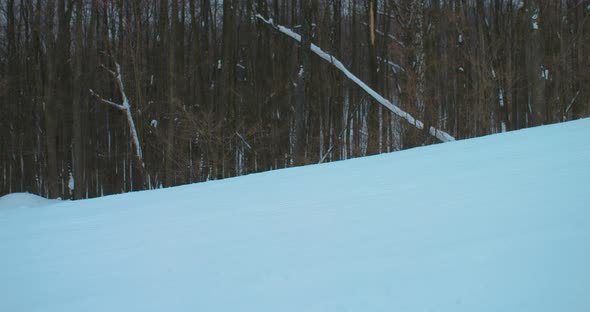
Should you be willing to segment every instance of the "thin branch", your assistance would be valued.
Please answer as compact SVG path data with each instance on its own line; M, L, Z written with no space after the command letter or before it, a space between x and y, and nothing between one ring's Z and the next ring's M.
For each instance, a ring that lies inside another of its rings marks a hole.
M90 94L97 98L99 100L104 103L112 106L120 110L125 110L125 108L121 105L111 101L105 99L96 93L91 89L89 89Z
M580 92L579 89L577 92L570 102L570 103L567 108L566 107L565 113L568 113L571 108L575 102L575 101L578 96Z
M405 44L394 35L389 33L386 35L383 31L377 30L375 30L376 33L382 36L386 37L390 39L401 47L404 48L405 48ZM368 27L371 26L367 23L363 22L362 24Z
M395 74L396 73L397 75L399 69L400 72L401 71L405 72L405 69L399 64L384 58L378 57L376 58L381 62L385 63L391 66Z
M375 12L379 15L381 15L385 17L388 17L393 19L397 18L392 14L391 14L381 11L379 11Z
M249 150L253 150L250 144L244 139L242 135L241 135L236 131L235 133L238 137L239 138L242 140L245 145Z
M116 73L108 68L103 64L100 64L100 67L104 69L104 70L108 72L112 75L115 80L117 77Z

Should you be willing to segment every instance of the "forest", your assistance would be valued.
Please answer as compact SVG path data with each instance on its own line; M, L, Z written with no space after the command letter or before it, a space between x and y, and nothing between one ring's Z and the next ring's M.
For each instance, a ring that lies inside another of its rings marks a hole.
M0 5L0 195L15 192L29 192L52 198L77 199L219 179L300 165L329 162L559 122L590 116L590 0L341 0L1 0Z

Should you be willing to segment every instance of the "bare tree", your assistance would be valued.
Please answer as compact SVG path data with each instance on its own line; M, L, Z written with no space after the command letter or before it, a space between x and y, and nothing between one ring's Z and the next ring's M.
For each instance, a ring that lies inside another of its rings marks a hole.
M141 168L145 167L143 160L143 154L141 145L131 110L131 105L127 96L125 89L121 72L121 67L119 63L115 62L116 72L109 69L103 65L101 65L112 77L114 79L120 93L121 99L121 103L117 103L106 99L96 93L91 89L88 91L101 102L119 110L125 114L128 124L132 139L132 142L135 148L135 153Z

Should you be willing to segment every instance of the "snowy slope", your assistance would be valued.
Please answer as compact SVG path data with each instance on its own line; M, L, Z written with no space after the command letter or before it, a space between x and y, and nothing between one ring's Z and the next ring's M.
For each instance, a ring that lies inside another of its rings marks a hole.
M59 200L50 200L33 194L27 193L13 193L0 197L0 209L17 208L36 208L41 207L48 206L55 203L59 203Z
M0 311L439 311L552 311L590 311L590 119L346 161L256 174L243 177L154 191L140 192L74 202L63 202L43 207L0 207Z

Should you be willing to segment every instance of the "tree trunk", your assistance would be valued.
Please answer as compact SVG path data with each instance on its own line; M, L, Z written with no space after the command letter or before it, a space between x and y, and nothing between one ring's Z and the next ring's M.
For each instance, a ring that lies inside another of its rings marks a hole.
M85 99L82 85L82 61L84 48L82 32L83 4L83 0L76 0L75 40L74 70L73 79L72 109L73 119L73 174L74 198L79 199L83 198L85 193L85 164L84 145L82 123L82 111L86 111L85 106Z
M547 119L545 96L545 82L547 70L543 63L544 52L543 49L543 38L540 29L541 10L536 0L531 0L528 4L528 34L526 37L526 52L527 79L528 85L528 110L532 120L528 120L530 125L541 125L545 123Z
M168 47L167 59L168 57L167 70L167 104L168 108L167 112L168 122L167 128L166 151L165 184L168 187L173 186L176 178L176 170L175 165L176 161L175 152L175 129L176 107L177 103L175 81L176 55L177 26L178 12L178 0L172 0L172 10L169 21L169 28L167 39L164 43ZM161 8L161 14L168 15L168 8Z
M309 82L311 75L311 39L312 23L313 5L312 0L302 0L300 11L300 15L303 19L302 24L302 39L299 54L299 66L296 95L294 143L293 153L295 165L300 165L305 163L305 137L306 139L305 122L306 106L308 106L310 100L309 93Z
M57 79L54 68L55 52L55 44L53 40L53 35L54 23L53 23L55 4L54 0L49 0L46 9L47 15L45 20L46 24L45 26L51 36L47 39L46 72L46 81L44 93L45 98L44 102L46 142L47 156L47 196L50 198L56 198L60 196L59 188L58 173L57 146L57 128L56 117L57 111L54 107L56 102L54 90L54 84Z

